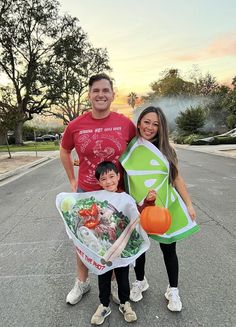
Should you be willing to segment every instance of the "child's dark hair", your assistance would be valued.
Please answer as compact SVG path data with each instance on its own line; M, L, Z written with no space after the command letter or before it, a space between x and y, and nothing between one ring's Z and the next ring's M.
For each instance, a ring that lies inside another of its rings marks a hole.
M113 162L109 161L104 161L100 163L99 163L96 168L95 172L95 176L97 180L99 180L101 176L108 172L113 171L117 174L119 173L119 171L117 167Z

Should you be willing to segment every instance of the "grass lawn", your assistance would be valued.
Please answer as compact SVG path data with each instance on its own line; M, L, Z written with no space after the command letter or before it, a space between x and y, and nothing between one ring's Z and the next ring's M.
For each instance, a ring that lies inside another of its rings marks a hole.
M9 147L11 152L31 151L54 151L59 150L59 145L55 145L53 141L51 141L46 142L42 142L30 143L26 143L23 145L10 145ZM7 146L3 145L5 146L0 146L0 152L6 152L8 151Z

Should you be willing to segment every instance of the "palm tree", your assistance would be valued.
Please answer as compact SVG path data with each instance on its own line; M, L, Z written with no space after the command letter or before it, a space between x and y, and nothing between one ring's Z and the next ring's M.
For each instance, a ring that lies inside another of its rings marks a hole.
M131 92L128 96L128 104L134 109L136 103L138 99L138 97L136 93L135 92Z

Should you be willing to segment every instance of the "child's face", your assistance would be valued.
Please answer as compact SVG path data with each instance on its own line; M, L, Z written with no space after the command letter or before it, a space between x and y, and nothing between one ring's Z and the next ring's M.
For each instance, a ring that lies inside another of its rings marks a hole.
M110 171L100 176L99 181L100 186L105 190L112 192L116 192L118 188L119 178L120 180L120 173L116 174L115 171Z

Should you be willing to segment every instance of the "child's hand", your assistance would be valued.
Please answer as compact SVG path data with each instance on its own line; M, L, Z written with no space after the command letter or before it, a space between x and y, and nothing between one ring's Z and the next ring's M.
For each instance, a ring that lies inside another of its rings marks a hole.
M155 201L156 199L157 192L154 190L150 190L147 195L146 198L147 201Z

